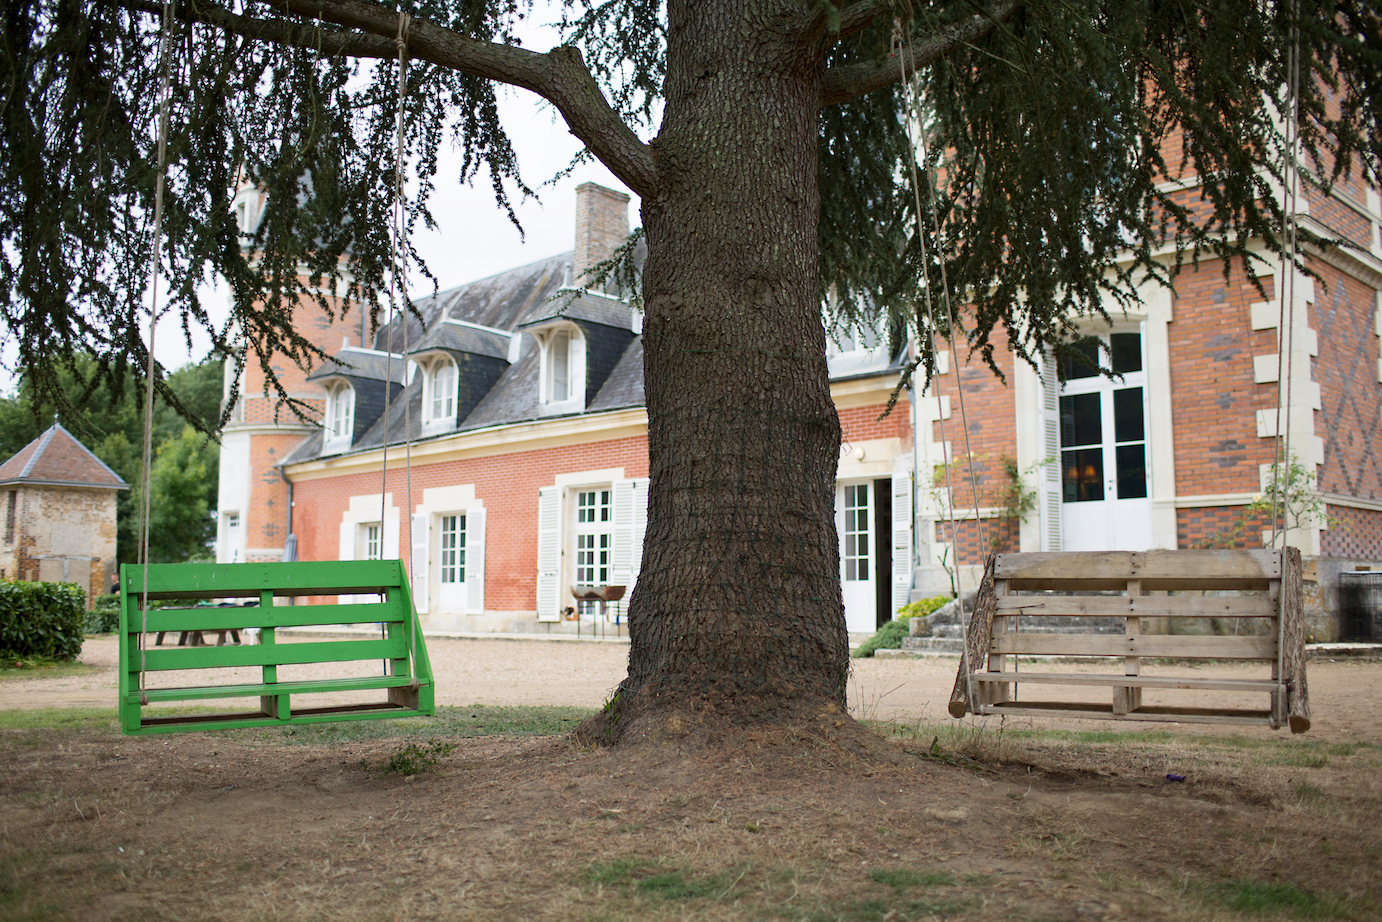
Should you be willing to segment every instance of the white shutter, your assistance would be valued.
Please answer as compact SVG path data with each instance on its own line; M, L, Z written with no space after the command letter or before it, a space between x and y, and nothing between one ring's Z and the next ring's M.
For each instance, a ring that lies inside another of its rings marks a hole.
M400 560L400 520L402 514L400 510L394 510L394 515L389 515L387 511L382 526L383 533L382 537L383 543L380 558L387 560Z
M339 538L338 559L344 561L355 560L357 526L354 522L342 521L339 527ZM339 595L338 604L352 604L356 598L352 595Z
M412 515L412 559L411 588L415 607L419 613L427 613L429 605L429 587L430 513L425 511Z
M630 586L633 580L632 555L632 529L633 509L636 504L635 485L633 481L623 480L612 484L613 500L613 542L610 581L612 585Z
M466 606L468 612L483 613L485 601L485 531L486 513L483 507L466 511L466 553L465 568L467 601Z
M356 524L352 522L342 522L339 527L339 537L338 560L355 560Z
M912 480L909 473L898 473L892 477L892 576L891 599L893 613L909 602L912 578L913 550L912 542L913 496Z
M554 622L560 620L559 599L559 586L561 555L561 508L562 488L557 486L539 488L539 501L536 604L538 622Z
M628 584L630 594L640 573L647 525L648 493L649 478L638 478L630 482L633 486L630 534L630 580Z
M1041 365L1042 397L1042 437L1044 464L1039 480L1040 521L1041 525L1041 550L1054 552L1062 550L1061 519L1061 505L1062 487L1061 478L1059 385L1054 354L1049 350L1043 353Z

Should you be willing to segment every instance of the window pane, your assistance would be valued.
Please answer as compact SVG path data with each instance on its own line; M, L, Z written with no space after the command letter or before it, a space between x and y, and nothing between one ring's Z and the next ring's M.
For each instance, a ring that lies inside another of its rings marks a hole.
M1075 502L1099 501L1104 500L1103 448L1092 448L1067 451L1062 451L1063 502Z
M1116 375L1142 371L1141 338L1140 333L1117 333L1110 337L1112 370Z
M1128 388L1114 391L1113 402L1115 433L1115 441L1119 443L1141 441L1145 438L1144 426L1142 388Z
M1069 380L1093 377L1099 374L1099 341L1091 337L1072 344L1071 351L1063 356L1062 365L1062 375L1065 380Z
M1145 460L1145 443L1116 446L1116 457L1118 492L1118 499L1146 498L1147 494L1147 476Z
M551 350L551 373L552 379L551 398L553 402L563 401L569 398L569 373L568 369L569 347L569 333L564 331L554 334Z
M1103 440L1099 393L1064 396L1060 397L1061 421L1061 447L1101 444Z

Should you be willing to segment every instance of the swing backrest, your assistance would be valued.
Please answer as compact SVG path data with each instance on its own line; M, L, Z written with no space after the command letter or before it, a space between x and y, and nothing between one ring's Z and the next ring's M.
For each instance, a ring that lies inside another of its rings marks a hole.
M426 715L434 712L432 673L402 564L396 560L224 564L155 564L147 567L147 609L140 607L145 589L145 566L125 565L121 567L120 721L126 735ZM257 698L257 709L209 714L186 703L229 698ZM386 701L360 701L377 690L386 693ZM328 632L295 634L291 628L326 628ZM320 597L338 596L337 604L321 604ZM214 645L198 642L215 634Z

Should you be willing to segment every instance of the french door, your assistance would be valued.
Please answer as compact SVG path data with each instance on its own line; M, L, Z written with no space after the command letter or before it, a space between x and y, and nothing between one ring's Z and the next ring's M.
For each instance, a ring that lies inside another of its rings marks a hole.
M1148 468L1145 353L1141 331L1106 334L1082 341L1077 356L1064 362L1060 402L1060 457L1062 476L1062 548L1066 550L1145 550L1152 546L1151 510Z

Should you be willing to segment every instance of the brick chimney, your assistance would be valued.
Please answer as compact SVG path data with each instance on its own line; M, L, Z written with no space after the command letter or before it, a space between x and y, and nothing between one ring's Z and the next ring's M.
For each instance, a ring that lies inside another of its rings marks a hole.
M609 258L628 236L628 206L631 196L588 181L577 187L575 250L572 268L572 285L583 287L589 283L581 278L584 272L598 263Z

